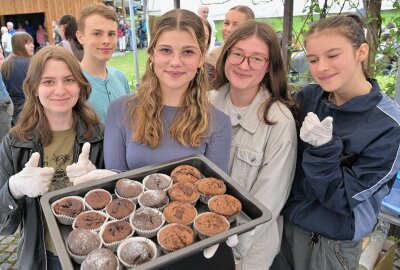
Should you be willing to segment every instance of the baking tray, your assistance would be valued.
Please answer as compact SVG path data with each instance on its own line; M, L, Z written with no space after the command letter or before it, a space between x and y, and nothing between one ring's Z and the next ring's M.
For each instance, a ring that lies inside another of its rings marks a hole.
M115 182L121 178L127 178L139 181L141 182L146 175L158 172L170 175L173 169L180 165L190 165L196 167L201 172L204 177L214 177L225 181L227 188L227 194L231 194L240 200L242 204L242 210L239 214L240 218L246 222L238 225L233 221L229 230L225 232L203 240L198 240L191 245L176 251L166 254L162 254L154 260L135 267L136 270L152 269L156 269L174 262L197 252L218 243L225 241L231 235L243 233L252 229L258 225L267 222L271 219L271 212L249 193L236 183L224 172L204 156L198 155L190 156L140 168L76 186L66 188L48 193L42 196L40 202L42 209L50 230L50 234L52 238L63 268L65 270L79 269L80 265L77 264L71 259L66 250L65 244L68 234L72 230L72 226L63 225L58 223L49 206L55 201L63 197L72 195L83 196L89 191L96 188L102 188L107 190L114 194L114 190ZM206 208L205 204L198 202L196 208L200 205L200 208Z

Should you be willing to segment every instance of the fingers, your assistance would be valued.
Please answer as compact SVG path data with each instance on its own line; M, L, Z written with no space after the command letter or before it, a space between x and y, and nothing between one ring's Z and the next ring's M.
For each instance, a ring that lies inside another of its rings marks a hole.
M38 165L40 158L40 154L38 152L34 152L36 153L33 153L29 160L25 165L25 167L32 167L30 168L38 167Z
M227 240L226 239L226 244L230 247L235 247L238 243L238 237L235 233L235 235L229 236Z
M90 143L87 142L83 144L82 151L80 155L79 154L78 162L85 160L88 160L89 159L90 147L91 147Z
M329 128L333 127L332 126L333 118L329 116L325 118L321 123L324 127Z
M219 246L219 244L215 244L217 245L214 245L210 247L203 250L203 256L208 259L212 258L216 252Z

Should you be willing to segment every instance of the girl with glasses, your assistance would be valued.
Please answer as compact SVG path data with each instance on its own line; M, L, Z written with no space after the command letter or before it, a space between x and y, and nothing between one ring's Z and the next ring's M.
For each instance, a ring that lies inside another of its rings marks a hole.
M136 94L119 98L110 105L107 115L104 149L106 169L125 171L194 154L204 155L223 170L227 171L229 158L231 135L231 127L229 119L225 114L215 109L209 102L206 95L207 89L207 79L203 69L205 59L206 47L203 25L199 17L191 11L177 9L167 12L160 19L156 25L153 38L148 47L149 58L141 84ZM234 269L232 250L223 243L213 258L209 259L204 258L201 251L169 265L162 269Z
M297 141L295 119L294 121L295 105L289 95L286 80L286 74L277 37L273 29L267 24L252 20L240 26L226 41L217 64L217 77L215 83L216 90L210 91L210 98L212 103L227 114L231 119L233 134L228 172L230 176L272 211L272 220L258 227L252 231L239 236L239 243L234 249L235 259L242 269L268 269L279 249L280 243L279 231L278 227L282 228L282 221L279 217L280 212L289 194L295 168ZM246 221L236 220L239 224Z

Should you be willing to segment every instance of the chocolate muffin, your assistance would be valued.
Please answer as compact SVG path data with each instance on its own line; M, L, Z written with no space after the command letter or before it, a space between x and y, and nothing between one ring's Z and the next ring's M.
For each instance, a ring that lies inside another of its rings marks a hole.
M81 200L71 197L66 197L62 199L61 199L56 203L55 204L53 208L54 212L58 215L62 215L74 218L80 214L84 210L84 206Z
M185 247L193 243L194 239L194 234L193 230L189 227L185 225L181 224L169 224L160 229L157 235L157 240L161 247L167 252L177 250Z
M136 205L131 201L127 199L113 199L106 207L106 211L112 218L117 219L123 219L127 217L132 213L133 213L136 208Z
M229 220L232 222L235 215L239 213L242 209L242 205L240 201L236 198L228 194L224 194L222 195L217 195L213 197L209 200L208 205L209 209L213 212L224 216Z
M118 242L132 235L133 231L132 227L128 222L124 221L116 220L118 221L112 221L105 224L104 231L102 228L102 232L101 235L104 242L108 244L111 243Z
M87 230L81 229L75 229L70 232L67 239L68 248L72 254L80 256L85 256L91 252L92 251L100 247L101 243L101 241L97 234L91 232Z
M190 182L180 182L175 184L168 190L168 194L171 200L173 201L177 201L189 203L193 205L196 203L199 198L199 193L195 187L195 185Z
M139 237L135 237L126 240L121 244L118 250L118 256L125 266L130 267L136 265L140 265L149 261L150 261L156 257L156 247L154 243L150 240L145 238Z
M224 182L224 181L211 177L209 178L203 178L196 182L195 186L199 193L206 195L211 195L211 196L224 194L226 191L226 186Z
M188 225L193 222L196 216L197 216L197 212L196 208L192 205L187 203L175 201L168 204L163 211L165 218L168 223L177 223L181 224Z
M94 230L99 229L106 222L107 218L105 214L101 212L93 210L91 211L83 212L78 215L75 220L73 224L73 228L78 229Z
M105 208L107 204L111 202L112 198L111 194L107 191L103 189L97 189L90 191L85 195L84 200L85 198L85 203L89 206L94 210L101 210Z
M135 214L130 217L130 222L138 235L150 238L156 235L158 229L163 225L165 221L164 217L162 213L156 209L152 208L139 208L135 213Z
M165 191L159 190L147 190L149 191L145 191L139 198L138 201L141 206L146 207L155 208L159 209L165 207L166 203L167 205L169 201L169 199Z
M194 184L197 181L201 178L201 174L200 174L199 170L192 166L188 165L181 165L177 167L171 172L171 178L172 178L174 182L178 183L179 182L189 182Z
M110 250L106 248L98 248L89 253L86 257L82 264L80 269L83 270L115 270L117 269L119 265L117 256Z
M162 190L166 191L171 185L172 183L172 179L168 176L163 174L157 173L156 174L152 174L145 177L143 181L143 183L144 187L148 190Z
M224 232L229 229L230 225L229 221L223 216L210 212L205 212L197 216L194 222L194 227L197 231L199 234L199 236L202 240L206 237L213 236L220 233Z
M118 196L125 198L133 198L138 197L142 192L143 194L143 188L142 184L136 181L125 178L124 178L117 180L115 187L115 191Z

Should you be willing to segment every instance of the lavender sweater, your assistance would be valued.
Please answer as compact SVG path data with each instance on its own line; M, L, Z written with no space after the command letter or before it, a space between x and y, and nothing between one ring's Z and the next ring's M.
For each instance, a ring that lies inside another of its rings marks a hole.
M153 150L150 146L138 143L132 141L132 132L126 119L127 111L127 100L133 95L128 95L117 99L110 104L107 114L104 141L104 147L105 165L107 169L113 169L125 171L182 157L194 154L202 154L226 172L228 167L231 139L231 124L229 118L225 114L214 108L212 110L212 125L208 135L200 146L196 148L188 146L183 146L178 142L170 138L169 133L169 128L180 109L179 107L163 106L163 130L164 130L161 144Z

